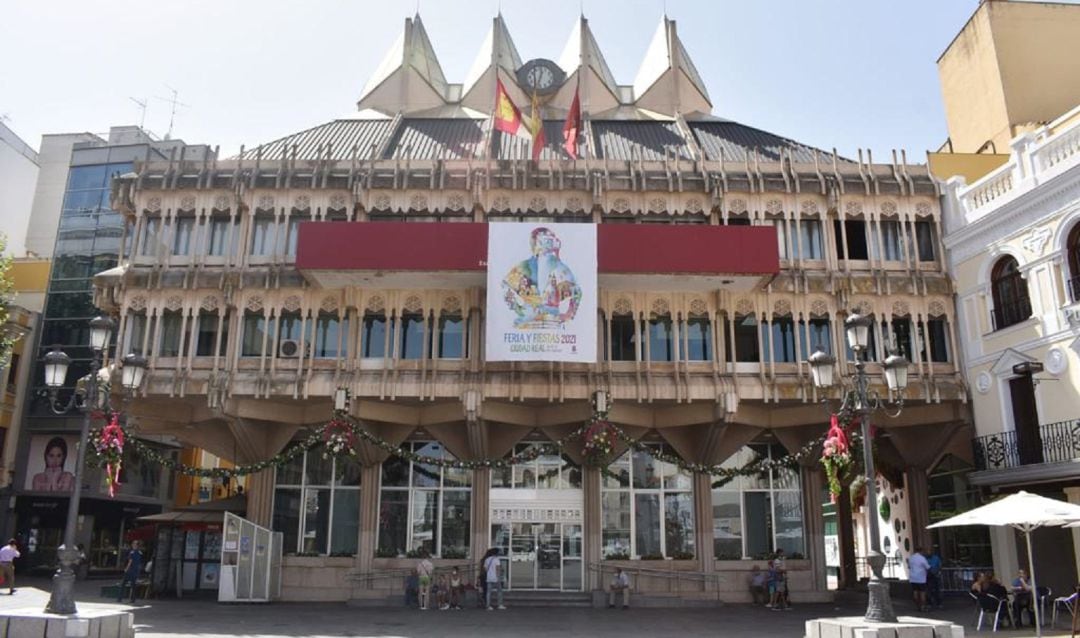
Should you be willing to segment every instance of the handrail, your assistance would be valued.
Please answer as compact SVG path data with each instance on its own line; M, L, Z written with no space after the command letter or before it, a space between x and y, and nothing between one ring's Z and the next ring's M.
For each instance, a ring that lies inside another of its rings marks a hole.
M416 572L416 566L411 567L403 567L372 569L367 571L353 570L346 574L345 578L346 582L363 582L369 589L373 581L396 578L402 579ZM456 567L462 575L468 577L462 579L468 582L472 581L471 575L475 573L479 568L475 563L466 559L460 563L453 563L436 566L433 572L433 577L440 573L449 574L452 569Z
M633 567L610 565L598 562L592 562L587 565L589 570L601 573L601 580L605 571L613 573L618 569L633 575L654 578L663 578L667 580L668 586L668 592L677 593L682 590L678 587L672 588L672 582L677 584L685 580L689 580L706 584L712 582L715 586L717 601L721 601L719 584L727 579L721 574L713 572L666 570L643 567Z

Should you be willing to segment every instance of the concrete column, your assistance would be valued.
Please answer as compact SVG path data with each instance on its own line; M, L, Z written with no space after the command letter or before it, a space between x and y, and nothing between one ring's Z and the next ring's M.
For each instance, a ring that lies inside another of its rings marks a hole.
M693 478L696 525L695 553L698 563L698 569L704 572L714 572L715 564L713 541L713 522L711 496L711 476L704 474L694 474Z
M583 557L586 567L584 588L588 591L601 588L601 579L600 575L587 567L602 560L602 526L601 475L599 469L587 465L583 467L582 485L584 506L583 517L583 532L584 536Z
M358 544L358 552L354 562L355 568L361 573L366 573L371 571L378 542L378 534L380 514L379 505L379 492L381 468L381 464L361 466L360 507L360 520Z
M1072 528L1071 533L1074 546L1074 553L1076 565L1075 566L1078 580L1080 580L1080 528ZM1065 487L1064 491L1067 501L1073 504L1080 505L1080 487Z
M273 491L275 479L274 475L275 469L268 469L248 476L247 482L247 519L260 526L270 527L273 502Z
M812 466L800 466L800 475L805 554L811 565L811 591L827 591L826 564L824 541L824 516L821 496L824 491L824 478L822 469L816 463Z
M491 470L487 468L478 468L473 471L471 506L471 553L470 558L477 563L490 546L490 513Z
M1017 540L1015 531L1010 527L990 526L991 548L993 557L995 574L1004 579L1010 575L1015 574L1020 567L1017 549ZM1028 567L1026 564L1022 566L1027 571Z
M917 547L929 549L932 541L930 533L926 527L930 524L929 515L928 490L928 478L925 470L917 467L907 467L904 472L904 481L907 493L910 521L910 530L912 542L912 552Z

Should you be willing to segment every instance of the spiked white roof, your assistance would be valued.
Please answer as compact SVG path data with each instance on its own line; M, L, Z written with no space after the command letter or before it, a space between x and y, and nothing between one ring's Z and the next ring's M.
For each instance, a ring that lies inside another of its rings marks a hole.
M370 108L387 113L394 113L400 110L419 108L433 108L446 103L448 86L440 64L419 15L406 19L404 29L390 49L366 85L358 102L358 109Z
M639 107L665 113L690 113L695 112L710 113L712 105L703 81L677 34L676 23L665 15L659 24L634 81L635 102Z
M492 27L488 32L477 56L465 79L461 101L464 106L485 111L491 108L494 101L495 76L501 71L503 79L512 78L515 71L522 66L522 61L501 13L493 19ZM515 100L522 95L512 95Z

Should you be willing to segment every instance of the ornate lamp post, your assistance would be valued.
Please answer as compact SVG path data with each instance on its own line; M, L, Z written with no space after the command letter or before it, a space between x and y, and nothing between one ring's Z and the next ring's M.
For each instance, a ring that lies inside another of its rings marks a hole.
M884 398L875 390L870 388L870 379L866 372L862 354L867 349L873 320L869 317L853 312L845 321L845 331L849 347L855 353L856 369L848 387L843 388L840 411L854 414L859 419L861 431L867 493L869 534L870 538L870 550L867 557L873 573L869 585L869 600L865 620L879 622L896 622L897 618L891 603L888 583L883 580L882 573L886 558L881 552L875 479L876 475L873 463L870 416L879 409L892 418L898 417L903 406L903 392L907 385L908 362L904 357L894 354L887 357L883 363L884 374L889 396ZM826 390L834 385L834 369L835 359L819 349L808 358L815 387ZM890 411L889 400L896 393L895 411Z
M76 529L88 441L91 415L92 411L109 409L108 378L101 379L102 362L114 329L114 321L105 317L96 317L90 321L90 344L93 354L91 368L83 386L77 389L66 403L60 402L58 394L64 383L71 359L56 347L44 356L45 382L49 389L50 410L61 416L76 408L83 414L73 485L64 532L63 543L58 550L59 567L53 578L53 588L45 612L59 614L73 614L77 612L73 594L73 587L75 579L74 566L80 556L75 544ZM146 358L129 353L123 360L121 380L126 395L140 387L146 368Z

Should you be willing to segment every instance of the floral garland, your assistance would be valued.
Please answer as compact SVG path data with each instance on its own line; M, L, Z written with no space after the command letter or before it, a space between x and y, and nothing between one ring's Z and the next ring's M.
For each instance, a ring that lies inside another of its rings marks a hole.
M323 458L335 457L356 456L356 438L353 424L336 417L322 428L321 435L324 447Z
M90 443L105 471L105 475L110 497L115 497L120 484L120 475L122 464L125 439L124 432L119 422L119 417L118 413L113 413L111 420L100 429L92 432L90 438Z
M583 453L587 463L594 467L603 467L607 466L614 452L614 445L616 434L612 424L604 418L596 418L588 427L584 434Z
M840 418L836 413L831 416L830 426L823 445L821 461L826 473L831 501L835 503L842 490L843 484L850 482L850 474L854 464L854 459L850 449L846 426L850 425L850 421L842 427Z

